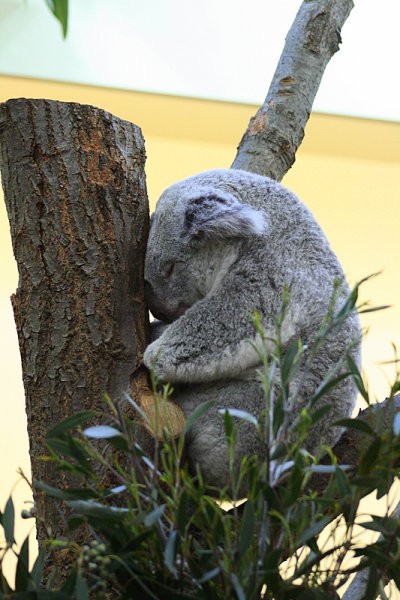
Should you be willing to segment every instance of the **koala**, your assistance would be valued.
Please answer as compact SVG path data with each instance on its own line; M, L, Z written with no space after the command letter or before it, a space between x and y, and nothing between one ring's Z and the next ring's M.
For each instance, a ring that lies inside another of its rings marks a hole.
M187 457L193 473L199 468L206 484L219 489L229 483L229 461L221 409L241 409L258 416L267 407L259 375L262 341L250 317L257 310L263 326L268 349L272 351L276 332L276 315L281 311L284 289L289 290L289 301L281 327L281 339L284 349L300 338L306 346L312 343L330 307L336 282L341 281L334 308L339 309L349 292L342 269L323 232L310 212L293 193L274 180L241 170L213 170L198 174L173 185L162 194L152 217L145 261L145 292L149 308L157 321L154 337L144 353L144 365L154 369L158 382L170 382L175 390L173 398L188 416L203 401L214 399L212 409L194 424L187 434ZM293 421L332 368L344 373L344 358L349 348L354 361L359 365L360 343L360 324L355 310L318 351L306 373L300 370L294 383L299 385L299 405L290 411L289 421ZM346 377L320 401L332 407L329 414L312 429L307 444L310 450L317 452L322 444L334 445L341 433L332 423L351 414L355 404L356 390L352 377ZM265 444L251 423L240 421L237 433L235 462L238 466L245 455L265 456ZM279 373L273 383L279 387Z

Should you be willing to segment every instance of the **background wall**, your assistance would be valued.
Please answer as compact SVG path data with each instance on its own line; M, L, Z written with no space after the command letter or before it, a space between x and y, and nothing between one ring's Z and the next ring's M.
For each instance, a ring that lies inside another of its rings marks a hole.
M267 84L272 78L288 31L301 4L301 0L205 0L153 0L146 2L142 0L69 0L69 32L66 40L62 39L60 28L42 0L0 0L0 73L6 74L176 95L260 104L264 99ZM356 4L342 30L343 43L326 70L314 102L314 110L325 113L342 114L393 120L399 120L400 89L395 76L400 48L398 29L400 6L398 0L382 0L378 6L376 0L364 0Z
M362 299L371 301L373 305L389 304L393 307L383 312L373 313L363 320L363 325L369 330L364 343L364 370L372 393L378 400L384 398L393 375L393 366L380 364L393 358L392 342L400 346L400 247L397 241L400 219L400 124L315 114L311 118L295 164L284 180L284 184L294 190L311 209L323 227L351 283L380 270L382 274L366 284L362 292ZM148 188L152 208L162 190L172 182L205 169L230 166L235 154L235 149L256 106L189 99L30 79L0 76L0 101L19 96L51 98L97 105L141 126L146 140ZM17 470L21 466L25 473L29 472L28 446L18 347L9 297L17 286L17 275L3 200L0 196L0 376L2 396L0 400L0 507L4 503L14 485L18 508L29 497L28 488L18 480ZM20 522L19 534L30 525Z

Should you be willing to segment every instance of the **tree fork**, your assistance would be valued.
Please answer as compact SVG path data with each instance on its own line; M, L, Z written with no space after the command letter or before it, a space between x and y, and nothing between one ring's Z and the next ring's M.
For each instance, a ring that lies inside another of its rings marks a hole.
M143 269L149 222L149 215L144 168L145 160L144 141L139 127L92 106L46 100L14 99L0 105L0 165L14 253L18 265L19 283L12 300L20 347L25 394L33 478L54 483L60 476L52 471L51 463L38 460L45 452L45 436L47 431L66 416L84 410L105 411L104 392L117 399L129 387L131 372L140 365L143 350L147 343L148 320L144 297ZM49 505L43 503L38 494L38 511L56 535L64 530Z

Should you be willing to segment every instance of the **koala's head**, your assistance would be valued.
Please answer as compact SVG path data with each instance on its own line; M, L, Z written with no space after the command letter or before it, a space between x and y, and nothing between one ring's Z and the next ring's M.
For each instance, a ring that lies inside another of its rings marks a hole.
M230 193L215 186L196 186L194 177L171 186L162 194L152 217L146 255L145 266L146 299L153 315L163 321L170 322L181 316L192 305L207 295L236 258L237 249L241 241L250 237L263 235L265 228L265 221L263 213L240 201Z

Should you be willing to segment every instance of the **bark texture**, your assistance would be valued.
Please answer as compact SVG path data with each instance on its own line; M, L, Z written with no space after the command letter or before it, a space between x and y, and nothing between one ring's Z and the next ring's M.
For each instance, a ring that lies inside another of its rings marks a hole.
M286 39L285 45L265 101L252 119L240 143L232 168L254 172L280 181L295 161L295 154L304 137L304 129L310 115L313 102L328 62L338 49L341 41L341 29L353 6L353 0L304 0Z
M367 423L378 433L389 431L392 429L394 415L400 412L400 393L390 398L388 398L382 402L374 404L367 408L359 411L357 416L357 420ZM365 449L365 445L369 444L371 440L364 434L358 430L349 428L341 436L333 448L333 452L337 458L338 464L351 466L350 475L353 469L359 465L361 452ZM325 488L329 478L319 474L312 477L310 486L313 491L322 492ZM326 456L322 458L321 463L330 464L330 458Z
M368 587L368 583L370 572L368 568L364 568L356 573L351 583L342 597L342 600L363 600L366 598L366 594ZM400 519L400 502L391 514L391 518ZM372 598L370 594L367 600L374 600L378 597L379 591L377 595L376 593ZM385 585L387 585L391 580L385 580ZM381 541L383 537L380 535L378 539ZM382 597L379 595L380 599Z
M129 388L131 372L139 365L143 349L147 342L147 312L144 301L143 263L148 231L148 207L144 169L145 158L144 143L139 127L92 106L43 100L15 99L0 105L0 165L14 252L19 272L19 284L12 301L19 340L25 389L33 478L56 483L59 475L53 474L51 464L36 460L45 453L44 440L47 430L67 416L88 409L105 411L104 392L115 398ZM53 533L60 533L48 505L44 505L39 496L39 511L53 527Z

